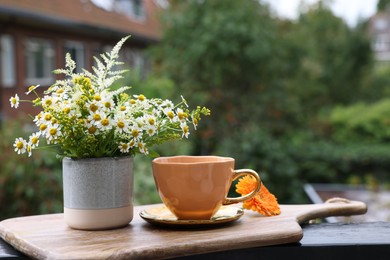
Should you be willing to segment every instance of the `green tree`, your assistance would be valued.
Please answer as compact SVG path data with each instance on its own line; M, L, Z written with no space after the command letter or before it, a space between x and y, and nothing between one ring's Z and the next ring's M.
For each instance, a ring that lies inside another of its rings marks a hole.
M267 8L255 0L239 1L234 0L214 1L204 1L188 0L186 1L173 1L171 10L164 18L166 28L161 45L157 51L162 71L169 74L185 97L202 103L211 109L213 116L212 126L203 131L203 135L207 135L211 141L207 144L203 143L203 147L198 148L198 153L210 153L221 138L226 138L231 131L231 127L241 127L250 121L258 120L258 115L264 113L264 108L261 101L262 95L266 86L276 61L273 57L275 48L276 23L270 16Z
M390 0L379 0L377 4L377 10L380 11L387 11L385 10L389 7L390 1Z
M294 45L301 45L300 49L299 64L293 74L289 75L290 79L286 84L291 94L298 96L305 111L316 114L319 109L337 104L346 104L354 102L359 98L362 86L362 81L366 75L366 72L370 67L372 59L371 54L370 43L364 32L364 27L360 26L353 28L348 27L344 21L334 15L324 1L319 1L318 3L310 6L306 12L301 13L298 21L290 31L288 39Z

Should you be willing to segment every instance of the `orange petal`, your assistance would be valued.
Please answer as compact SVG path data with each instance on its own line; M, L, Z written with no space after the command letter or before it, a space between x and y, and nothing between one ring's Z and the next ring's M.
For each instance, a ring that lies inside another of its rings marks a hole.
M256 211L261 214L267 216L280 215L280 208L276 197L271 193L268 190L264 184L262 184L260 191L252 198L244 202L243 207L251 210ZM256 185L256 181L254 177L248 175L240 179L236 186L236 192L242 195L245 195L249 193L254 189Z

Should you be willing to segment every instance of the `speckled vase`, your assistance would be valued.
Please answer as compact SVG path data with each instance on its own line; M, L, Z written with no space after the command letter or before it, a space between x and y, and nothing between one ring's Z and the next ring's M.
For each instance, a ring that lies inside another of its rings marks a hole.
M63 158L63 179L64 201L64 219L68 226L75 229L88 230L100 230L117 228L125 226L129 224L133 218L133 157L112 158L99 158L79 159L75 160L68 158Z

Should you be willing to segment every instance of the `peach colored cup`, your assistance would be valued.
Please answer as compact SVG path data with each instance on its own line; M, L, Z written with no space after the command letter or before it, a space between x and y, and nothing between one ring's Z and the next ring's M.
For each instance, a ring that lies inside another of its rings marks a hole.
M239 170L234 170L234 159L229 157L207 156L175 156L171 157L162 157L154 159L152 163L154 177L159 194L163 202L172 213L180 220L208 220L215 214L222 205L227 205L244 201L253 197L260 189L261 185L261 181L258 175L255 171L247 169ZM252 175L257 181L257 188L245 196L234 198L228 198L227 195L232 182L236 179L247 174Z

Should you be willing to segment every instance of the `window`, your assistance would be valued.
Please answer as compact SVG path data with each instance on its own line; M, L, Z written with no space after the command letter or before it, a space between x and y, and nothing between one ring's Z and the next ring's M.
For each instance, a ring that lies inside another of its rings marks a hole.
M54 67L54 60L55 54L53 44L51 41L42 39L33 38L26 40L26 69L27 75L26 84L33 84L50 85L53 80L53 76L52 72L55 68Z
M119 13L122 13L131 17L141 20L145 18L145 14L143 2L142 0L115 0L113 6L113 10Z
M81 42L71 41L66 41L64 45L64 53L70 53L70 54L72 58L76 63L77 64L75 72L80 73L82 72L82 68L86 68L85 59L85 50L84 46Z
M385 34L380 34L376 36L373 43L373 49L376 51L390 51L389 40L388 36Z
M16 82L16 78L15 57L14 40L12 36L8 35L3 35L1 36L0 37L0 69L1 85L4 87L11 87L15 86Z

